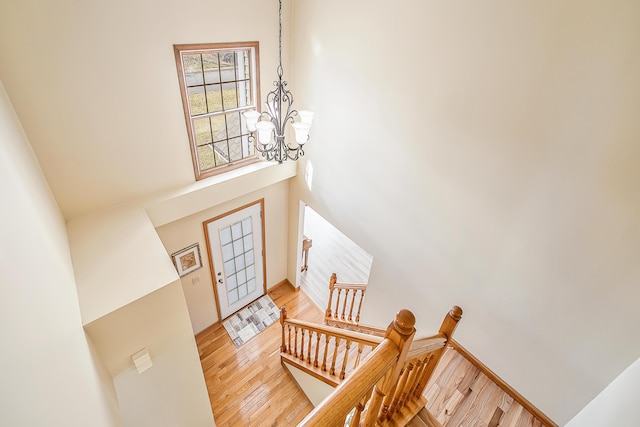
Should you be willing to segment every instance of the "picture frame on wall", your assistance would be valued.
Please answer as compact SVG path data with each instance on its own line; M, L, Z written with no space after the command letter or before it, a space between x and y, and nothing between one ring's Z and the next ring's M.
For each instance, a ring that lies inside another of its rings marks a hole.
M178 273L180 277L182 277L202 267L201 257L199 247L199 243L191 245L172 254L171 257Z

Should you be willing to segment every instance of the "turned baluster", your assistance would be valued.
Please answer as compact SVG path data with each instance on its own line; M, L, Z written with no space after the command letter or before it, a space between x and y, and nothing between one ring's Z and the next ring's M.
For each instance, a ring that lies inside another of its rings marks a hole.
M324 352L323 361L321 369L326 372L327 368L327 359L329 346L330 336L327 334L325 334L326 341L325 344Z
M313 365L316 369L318 366L318 360L320 344L320 333L316 332L316 345L314 363Z
M360 426L360 421L362 413L365 409L366 403L370 395L370 393L366 393L363 397L361 401L356 405L356 409L354 413L354 415L349 425L349 427L356 427Z
M285 323L287 316L287 311L285 306L282 306L280 310L280 321L282 332L281 352L285 352L287 351L285 338Z
M414 367L413 363L409 362L407 365L404 377L404 381L401 387L398 387L400 394L400 398L398 403L398 407L401 408L406 405L408 395L408 391L407 387L411 381L411 377Z
M300 354L299 361L300 359L303 363L305 359L304 352L304 339L306 330L302 328L301 329L301 333L300 350Z
M332 313L331 309L332 299L336 281L337 281L337 277L335 273L334 272L331 276L329 286L329 298L327 308L325 315L325 322L327 321L326 320L332 317Z
M453 306L451 310L447 314L444 319L440 328L439 332L445 335L447 341L451 339L459 321L462 317L463 311L459 306ZM444 347L433 352L433 358L427 366L416 390L417 396L421 396L446 347L446 342Z
M344 300L343 307L341 315L341 320L345 321L346 317L345 315L348 301L348 298L350 290L348 289L345 290L345 295Z
M360 363L362 353L364 348L364 344L363 343L359 343L358 346L358 350L355 361L353 367L354 371L359 365L359 361Z
M415 334L415 316L408 310L402 310L396 315L396 319L388 326L385 338L390 340L396 345L398 352L398 357L397 361L394 365L380 381L375 385L370 404L365 417L364 425L367 426L373 425L378 417L384 397L389 394L395 389L406 358L407 353Z
M288 350L288 354L292 355L291 337L291 326L289 323L287 326Z
M338 287L337 292L336 302L335 309L335 315L334 317L336 320L339 319L339 308L341 293L342 289Z
M335 337L335 343L334 350L331 367L330 371L330 375L335 375L335 367L338 351L340 339L339 337Z
M385 415L381 410L380 418L386 417L390 419L400 406L400 402L403 388L406 383L408 375L406 368L403 368L400 374L400 378L393 392L389 394L385 400L385 404L388 408Z
M309 333L308 347L307 356L307 363L312 364L311 357L312 341L313 331L310 330Z
M419 398L420 396L420 390L421 384L425 375L426 370L428 369L430 364L433 357L433 353L429 353L423 357L422 362L420 369L417 374L417 380L414 388L412 392L414 397Z
M395 411L397 404L397 391L398 385L402 380L405 370L404 366L399 375L399 381L393 385L384 399L379 413L378 419L378 423L382 424L384 422L384 418L390 418Z
M358 309L356 317L356 323L359 324L361 310L365 294L365 290L362 290L361 293Z
M351 303L349 312L348 321L352 321L352 317L353 311L355 304L355 300L357 292L357 290L353 290L352 300Z
M409 400L414 397L414 392L420 378L420 374L422 370L423 360L424 359L418 358L415 361L415 365L410 377L407 387L406 386L408 398L406 399Z
M298 351L297 353L298 347L298 327L294 326L294 333L295 331L294 340L294 357L297 358L298 356Z
M351 342L352 341L348 340L346 342L346 349L342 365L341 373L340 374L340 378L341 380L345 378L346 373L346 369L348 362L349 353Z

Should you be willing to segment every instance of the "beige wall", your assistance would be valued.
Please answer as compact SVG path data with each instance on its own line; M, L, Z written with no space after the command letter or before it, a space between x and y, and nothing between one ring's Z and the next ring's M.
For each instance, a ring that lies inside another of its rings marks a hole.
M613 426L635 426L640 425L640 413L637 406L640 393L640 358L626 369L564 427L590 427Z
M152 193L193 183L194 178L172 44L241 41L260 41L261 83L264 92L272 87L277 63L277 2L258 0L233 1L199 0L190 3L116 0L106 2L48 1L5 0L0 5L0 73L22 121L54 194L66 218L92 212L100 208L142 197Z
M180 283L176 281L85 326L100 356L113 379L125 426L213 426L214 422L205 382ZM147 348L153 364L151 368L141 373L137 372L130 357L143 348Z
M465 346L557 422L563 425L640 354L640 342L634 339L638 323L640 232L640 143L640 3L634 0L546 2L533 1L443 2L408 0L392 5L382 1L305 0L293 3L292 90L306 107L316 112L311 140L290 193L290 216L296 215L300 198L374 256L363 321L386 325L400 307L415 310L421 331L434 330L453 303L466 309L457 336ZM304 181L304 170L313 165L313 186L310 192ZM292 268L295 253L289 249L289 278L295 277Z
M169 255L194 243L199 243L203 263L203 267L181 278L182 285L187 303L194 333L197 333L219 320L215 302L212 279L208 259L209 255L204 236L203 222L210 219L257 200L264 199L266 256L267 268L266 284L268 288L282 281L286 276L287 227L288 223L287 211L288 189L288 182L285 181L245 195L157 228L158 233Z
M3 86L0 81L0 197L2 204L0 215L0 337L1 344L0 361L4 369L0 385L0 426L119 426L120 415L114 400L113 386L104 375L104 367L98 358L94 358L82 328L71 260L64 221L56 203L53 198Z

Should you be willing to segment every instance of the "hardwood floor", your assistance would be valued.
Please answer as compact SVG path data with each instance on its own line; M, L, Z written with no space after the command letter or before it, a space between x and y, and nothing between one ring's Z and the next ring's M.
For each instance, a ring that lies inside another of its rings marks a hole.
M323 218L311 208L307 206L305 210L304 235L312 239L313 244L309 251L308 269L300 274L300 286L319 307L326 309L329 293L329 283L332 273L336 273L338 282L345 283L368 283L373 257Z
M280 361L281 327L277 321L241 347L236 349L221 323L217 323L197 335L196 340L216 425L222 427L295 426L314 408ZM474 426L497 427L544 426L541 422L505 393L469 362L453 349L447 349L426 389L427 409L445 426ZM286 306L290 317L322 324L323 313L302 290L297 291L287 284L270 290L269 294L278 307Z
M454 348L447 348L430 381L427 386L425 395L428 400L426 407L444 427L463 427L474 426L497 427L548 427L524 408L461 355Z
M312 405L280 362L281 325L277 321L238 349L235 347L221 323L214 324L197 335L196 340L216 425L218 427L294 426L300 421L313 409ZM300 319L319 323L323 322L323 314L303 292L294 290L286 283L267 292L279 308L285 305L290 316Z

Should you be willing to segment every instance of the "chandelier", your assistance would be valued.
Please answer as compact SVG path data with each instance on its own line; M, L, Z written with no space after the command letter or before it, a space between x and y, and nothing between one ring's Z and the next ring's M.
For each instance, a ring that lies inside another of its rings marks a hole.
M275 89L268 93L265 104L267 111L260 112L249 110L243 113L246 120L246 126L250 133L249 140L252 144L255 140L255 133L258 133L256 148L268 161L276 160L279 164L288 159L295 160L304 155L303 147L308 140L314 113L307 110L298 110L292 109L294 98L290 91L286 89L287 81L283 81L282 52L282 0L279 0L279 64L277 70L278 80L274 81ZM285 126L289 121L294 130L296 143L294 147L285 140ZM294 121L295 116L299 117L300 121Z

